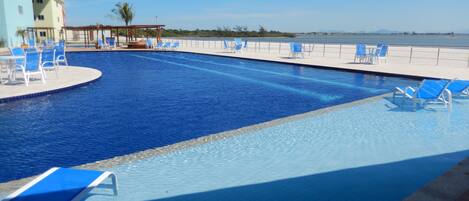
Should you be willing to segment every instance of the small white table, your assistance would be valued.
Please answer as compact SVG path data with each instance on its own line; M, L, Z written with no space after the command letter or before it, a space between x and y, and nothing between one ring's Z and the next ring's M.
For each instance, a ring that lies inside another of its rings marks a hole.
M16 60L19 59L25 59L25 56L0 56L0 62L5 64L7 66L8 82L9 83L15 82L15 78L14 74L16 70Z

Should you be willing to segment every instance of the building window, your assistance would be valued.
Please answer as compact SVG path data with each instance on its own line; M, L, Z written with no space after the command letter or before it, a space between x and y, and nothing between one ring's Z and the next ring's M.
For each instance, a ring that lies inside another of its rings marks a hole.
M46 37L46 32L45 31L41 31L40 33L39 31L40 37Z
M39 20L44 20L44 15L38 15L37 18Z
M37 3L43 3L43 0L36 0Z
M18 5L18 11L19 15L23 15L23 6L22 5Z

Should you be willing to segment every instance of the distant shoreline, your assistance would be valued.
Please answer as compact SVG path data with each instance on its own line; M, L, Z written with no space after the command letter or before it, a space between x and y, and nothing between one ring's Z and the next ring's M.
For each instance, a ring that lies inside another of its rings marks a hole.
M407 32L403 32L383 33L372 33L354 32L308 32L304 33L295 33L298 35L405 35L405 36L409 35L424 36L428 35L429 36L446 36L465 35L469 35L469 33L452 33L454 32L448 33L427 33Z

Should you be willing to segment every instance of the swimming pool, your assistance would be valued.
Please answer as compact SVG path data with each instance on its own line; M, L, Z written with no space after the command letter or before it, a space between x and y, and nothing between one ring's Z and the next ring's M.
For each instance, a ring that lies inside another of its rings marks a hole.
M416 84L416 80L368 74L319 69L293 65L183 53L167 52L89 52L67 54L71 65L94 67L103 72L103 77L96 82L81 88L47 96L11 102L0 105L0 130L2 134L0 158L1 162L0 183L40 173L53 166L74 166L175 143L211 134L234 129L331 106L382 94L389 92L396 86Z

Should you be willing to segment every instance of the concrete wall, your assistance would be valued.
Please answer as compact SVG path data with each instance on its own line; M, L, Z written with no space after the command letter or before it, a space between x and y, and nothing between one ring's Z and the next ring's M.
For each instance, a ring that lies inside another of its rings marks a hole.
M55 40L60 40L60 32L64 24L64 0L43 0L43 3L38 3L38 0L33 0L34 14L35 19L34 24L37 27L54 27L54 33L45 37L40 35L40 33L37 36L39 40L43 40L47 38L52 38ZM44 16L43 20L38 19L38 15ZM48 33L44 30L38 30L38 32L44 32Z
M29 27L33 26L33 9L31 0L0 0L0 39L6 40L7 46L15 46L21 44L21 37L16 37L16 31L19 29L25 29ZM22 7L22 13L20 13L20 8L18 7Z

